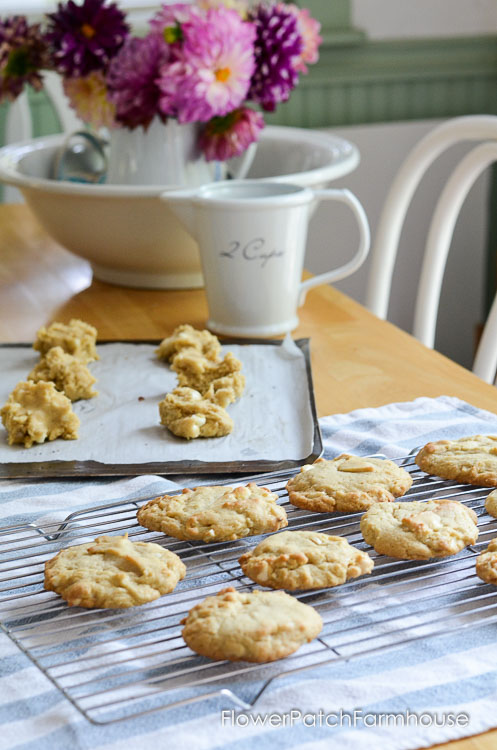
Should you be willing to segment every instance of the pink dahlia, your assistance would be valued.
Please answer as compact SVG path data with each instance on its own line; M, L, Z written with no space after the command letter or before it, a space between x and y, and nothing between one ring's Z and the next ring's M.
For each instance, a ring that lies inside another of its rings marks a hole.
M298 84L298 75L296 64L301 54L303 46L301 35L298 28L297 19L293 12L281 3L275 7L262 4L256 9L253 19L257 33L255 45L255 54L256 66L249 93L249 99L259 103L266 111L273 111L278 103L288 100L291 91Z
M303 73L308 73L307 63L311 64L317 62L319 56L318 51L319 46L322 42L322 38L319 33L321 28L321 24L311 16L308 8L300 8L294 4L280 5L293 13L297 20L297 26L302 38L303 47L301 52L295 63L296 70Z
M146 129L159 111L158 105L160 92L156 82L160 68L168 59L168 47L159 35L153 33L143 38L129 38L111 63L107 75L107 84L109 92L109 98L116 108L116 122L132 129L141 125Z
M95 71L84 77L65 78L63 82L64 91L72 107L80 118L97 130L102 127L110 128L115 127L115 106L108 98L108 93L105 79L101 71Z
M252 143L258 140L261 131L265 124L261 114L247 107L241 107L223 117L214 117L206 125L200 137L199 144L207 160L223 161L241 155L248 147Z
M28 25L25 18L20 16L11 16L0 22L0 102L4 97L12 101L18 97L27 82L37 90L41 89L43 85L39 70L47 64L46 44L38 24Z
M151 19L149 23L151 31L160 33L168 44L173 44L176 42L181 42L183 38L182 31L182 25L190 20L193 16L199 12L196 6L189 3L175 3L168 5L163 5L156 15Z
M84 0L81 6L71 0L64 4L59 2L56 12L48 14L49 26L47 37L54 51L53 58L55 68L64 75L69 77L84 76L95 70L104 70L122 45L129 32L129 28L125 21L125 14L113 3L106 5L106 0Z
M254 25L243 21L236 11L220 7L208 11L205 16L195 15L181 27L183 39L178 61L161 68L158 84L161 90L160 108L164 114L178 117L179 122L206 121L216 116L223 116L240 105L246 97L254 67L253 45L255 34Z

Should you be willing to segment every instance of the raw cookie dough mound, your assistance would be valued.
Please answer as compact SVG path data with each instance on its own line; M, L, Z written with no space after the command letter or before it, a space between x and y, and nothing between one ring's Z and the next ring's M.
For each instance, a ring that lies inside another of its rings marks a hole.
M239 592L230 587L221 591L215 596L210 596L192 608L183 622L184 626L182 635L187 645L198 654L217 660L268 662L283 658L296 651L299 647L315 638L322 631L322 620L316 610L282 591L274 592L255 591L251 593Z
M318 459L314 464L303 466L300 473L291 479L286 485L291 503L298 507L320 512L354 512L366 510L377 502L390 502L406 493L412 484L412 478L409 473L391 461L377 458L364 458L343 454L332 460Z
M446 479L481 486L497 486L497 436L476 435L452 440L443 440L428 443L420 450L415 459L418 466L427 473Z
M203 399L201 394L193 389L184 387L175 389L166 395L164 399L159 404L159 408L161 424L165 426L175 435L188 439L203 437L220 437L229 434L233 428L233 421L226 411L221 407L207 399Z
M57 346L50 349L42 358L38 364L28 375L28 380L35 382L44 381L53 382L58 390L63 392L72 401L91 398L99 395L92 387L97 380L90 372L85 364L72 355L65 353L61 347Z
M67 548L63 550L45 564L45 589L58 593L69 605L91 608L127 608L157 599L161 595L171 592L186 573L186 568L178 556L157 544L142 542L132 542L125 536L101 536L92 542Z
M170 362L176 354L185 349L191 349L196 351L208 359L213 361L217 361L221 350L221 345L217 337L212 334L207 330L200 330L194 329L190 324L185 324L177 327L171 336L164 339L160 344L156 352L159 359L163 359Z
M42 381L38 383L28 382L19 382L0 412L3 423L8 433L8 445L23 444L27 449L35 443L42 443L46 440L50 441L60 437L64 439L77 439L80 422L78 417L73 413L71 402L64 394L56 390L54 383Z
M40 352L42 356L47 353L49 349L59 346L66 352L74 356L84 363L99 359L95 346L97 335L97 330L92 326L78 319L71 319L68 325L58 322L53 322L48 328L44 326L38 330L36 339L33 345L34 349Z
M241 372L241 362L229 351L221 362L213 362L194 350L188 349L177 354L174 358L171 368L177 373L179 386L191 387L223 407L239 398L243 392L245 384L245 379Z
M368 510L361 519L360 526L365 541L381 554L402 559L424 559L444 557L455 554L478 539L477 517L473 510L459 502L441 499L424 502L417 501L375 505Z
M484 582L497 585L497 539L492 539L488 545L487 549L479 555L476 561L476 572L479 578L483 580Z
M375 565L368 554L351 546L345 538L311 531L285 531L266 538L253 550L241 556L239 562L245 575L261 585L279 589L296 590L313 589L337 586L344 583L349 579L371 572Z
M488 513L493 517L497 518L497 490L493 490L487 497L485 503L485 508Z
M285 511L277 502L278 496L264 487L260 487L250 482L247 486L234 488L230 486L204 486L191 489L184 489L182 493L174 496L163 495L149 502L138 511L137 518L139 523L150 530L162 532L181 540L192 540L208 542L222 542L276 531L288 525Z

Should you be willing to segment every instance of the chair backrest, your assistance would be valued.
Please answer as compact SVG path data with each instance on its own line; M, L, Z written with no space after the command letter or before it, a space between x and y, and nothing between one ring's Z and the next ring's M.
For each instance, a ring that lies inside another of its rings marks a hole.
M64 93L60 76L54 72L49 71L44 74L44 89L60 123L61 131L67 133L81 129L83 124L70 107ZM6 145L20 141L28 140L33 137L33 122L27 93L23 92L9 107L6 120L4 141ZM21 196L17 189L6 186L4 190L4 202L19 202Z
M393 273L401 232L411 200L424 174L437 157L451 146L462 141L476 141L481 142L464 157L452 173L438 199L429 229L416 299L413 332L414 336L427 346L433 349L440 296L444 272L456 221L467 194L478 177L488 166L497 160L497 116L477 115L455 118L439 125L419 142L404 161L388 193L381 215L376 236L371 253L371 269L368 282L366 306L384 320L387 316ZM497 366L497 299L489 315L473 367L474 372L488 382L494 382Z

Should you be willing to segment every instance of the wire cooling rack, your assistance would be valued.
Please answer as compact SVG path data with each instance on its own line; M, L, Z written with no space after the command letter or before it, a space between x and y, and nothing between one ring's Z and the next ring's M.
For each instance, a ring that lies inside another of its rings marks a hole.
M308 529L340 535L359 548L367 550L376 563L372 574L335 588L296 594L298 599L315 607L325 621L320 637L287 658L265 665L210 660L190 652L181 638L181 620L195 603L229 585L243 591L259 588L243 575L237 560L243 552L257 544L261 537L252 537L229 543L206 544L179 541L143 529L136 522L136 511L149 497L73 512L61 525L0 527L0 621L2 629L86 718L97 725L117 722L155 711L220 697L246 709L251 707L270 686L283 678L312 669L321 669L434 637L497 621L497 589L480 581L475 574L475 557L497 532L497 522L485 513L484 500L490 490L429 477L417 468L412 455L393 460L412 473L414 481L406 500L457 499L473 508L479 516L479 542L451 558L425 561L401 561L375 554L365 543L359 529L360 514L318 514L297 509L289 504L285 484L295 471L252 478L277 493L288 514L289 529ZM122 534L126 532L131 540L156 541L179 555L187 566L187 575L174 592L144 606L123 610L90 610L68 607L57 595L43 590L43 563L64 547L89 541L101 534Z

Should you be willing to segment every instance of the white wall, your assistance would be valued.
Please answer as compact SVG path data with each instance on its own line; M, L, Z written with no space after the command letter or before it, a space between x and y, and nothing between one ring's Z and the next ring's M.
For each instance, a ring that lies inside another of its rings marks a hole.
M437 332L436 348L465 366L472 366L475 329L483 318L487 213L488 174L481 177L468 197L456 228L445 279ZM352 0L355 25L364 28L372 38L393 38L497 32L497 0L372 0ZM390 184L404 158L415 143L427 132L436 125L438 121L426 121L361 126L335 129L331 131L354 142L361 152L361 163L355 172L336 183L354 191L365 207L374 236L380 211ZM450 150L434 164L426 176L412 205L401 241L398 262L395 271L389 319L406 330L411 328L416 286L426 234L435 201L445 180L457 162L457 157L467 151L466 145ZM306 266L313 272L325 271L329 266L327 259L331 235L334 248L345 248L337 257L344 259L353 249L355 238L353 223L343 207L321 207L310 229ZM363 303L369 262L358 273L336 286ZM330 234L330 215L333 228Z

